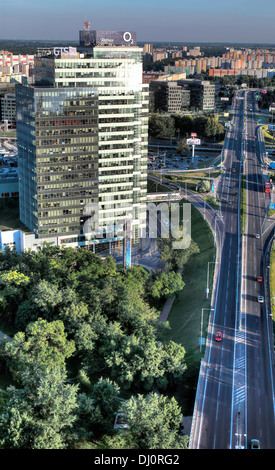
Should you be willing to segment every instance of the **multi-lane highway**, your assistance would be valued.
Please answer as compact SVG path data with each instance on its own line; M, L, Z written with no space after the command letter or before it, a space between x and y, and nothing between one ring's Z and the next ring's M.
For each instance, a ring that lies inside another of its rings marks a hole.
M263 182L261 162L261 155L263 144L260 130L256 128L254 93L241 91L236 94L232 110L234 114L233 126L226 136L223 154L224 171L217 192L221 201L221 216L224 222L223 236L220 240L220 269L214 294L205 355L201 365L192 425L190 448L207 449L249 448L251 439L259 439L263 448L275 448L273 354L271 320L267 307L266 295L267 287L265 283L266 273L263 254L274 224L268 219L266 210L269 201L263 191ZM240 223L240 210L241 178L242 174L246 175L246 224L243 235ZM217 331L222 333L222 341L215 341ZM260 294L266 299L262 304L257 301ZM261 283L256 280L259 275L263 278Z
M265 175L262 174L262 165L263 143L261 133L255 118L255 102L252 92L249 92L246 99L247 114L245 134L246 150L246 158L244 167L247 183L247 216L244 240L244 266L242 308L246 322L246 382L247 392L246 423L247 445L253 437L261 441L262 448L275 448L274 397L274 361L272 327L272 320L269 314L268 293L269 287L266 282L267 268L264 256L267 244L274 227L273 220L268 219L267 212L270 196L263 191ZM258 296L265 298L263 303L258 303ZM263 282L257 282L258 276L262 276Z
M242 449L251 448L251 439L257 439L263 449L275 448L274 352L268 281L268 256L274 229L274 220L268 217L267 209L270 201L270 195L264 192L264 180L268 178L262 164L265 151L262 133L256 121L256 104L254 92L238 91L235 96L232 108L233 124L225 139L222 157L223 172L216 189L216 194L221 202L219 214L203 202L200 197L187 191L181 193L204 214L215 234L217 250L215 279L205 354L201 364L192 424L190 443L190 449ZM242 177L245 191L244 216L241 220L241 187ZM216 341L216 333L222 333L222 341ZM263 302L259 302L259 296L263 296Z

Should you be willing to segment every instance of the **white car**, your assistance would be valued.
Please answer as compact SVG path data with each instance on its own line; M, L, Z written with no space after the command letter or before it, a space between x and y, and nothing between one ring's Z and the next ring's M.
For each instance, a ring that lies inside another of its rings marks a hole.
M264 297L262 296L258 296L258 302L260 303L264 303Z
M260 239L260 234L256 233L255 235L256 239Z

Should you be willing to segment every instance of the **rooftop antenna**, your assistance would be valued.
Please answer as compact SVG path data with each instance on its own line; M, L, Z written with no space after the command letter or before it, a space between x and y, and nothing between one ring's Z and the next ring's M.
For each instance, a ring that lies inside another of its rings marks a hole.
M85 46L89 46L90 44L90 21L86 21L88 20L84 21L84 42Z
M84 21L84 29L85 31L89 31L90 29L90 22L88 21Z

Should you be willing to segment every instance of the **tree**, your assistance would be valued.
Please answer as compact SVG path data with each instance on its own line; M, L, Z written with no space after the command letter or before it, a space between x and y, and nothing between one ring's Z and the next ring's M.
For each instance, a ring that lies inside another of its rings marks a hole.
M199 182L197 188L198 191L204 193L209 192L210 188L211 184L210 186L210 181L208 180L203 180Z
M34 288L32 292L32 299L31 299L33 303L37 309L46 319L51 320L55 307L62 302L62 294L57 285L50 283L45 280L41 280Z
M181 154L185 154L184 153L189 151L190 149L189 145L187 144L186 139L181 139L177 144L177 145L176 149L177 153Z
M186 137L188 136L190 137L191 132L194 131L194 121L192 116L188 116L172 115L173 118L175 123L174 127L180 131L180 136Z
M157 273L152 279L151 284L149 288L149 293L153 298L158 299L165 297L170 296L183 289L184 285L181 274L171 271L164 273Z
M180 427L182 416L180 408L175 399L166 397L155 393L150 393L147 395L139 395L132 397L123 404L122 410L129 429L124 432L124 439L130 442L134 448L141 449L187 449L188 437L180 435Z
M174 249L173 244L177 239L172 237L168 238L158 238L158 246L161 258L162 261L166 263L166 269L171 269L181 268L187 263L189 259L193 254L196 254L200 252L198 245L192 239L190 242L188 248L184 249ZM190 237L187 234L186 237Z
M88 395L82 394L79 400L79 410L78 414L79 420L76 424L76 433L79 424L83 430L82 434L84 438L88 439L92 436L98 436L106 432L113 432L114 421L115 419L115 414L119 408L121 403L119 396L120 390L117 384L109 379L104 379L101 377L97 383L92 388L92 392Z
M40 318L35 322L29 324L26 329L25 333L21 332L14 335L13 341L5 343L4 354L8 362L10 368L15 378L19 379L26 367L38 367L44 370L48 370L56 367L65 368L65 360L71 356L75 350L75 345L73 340L68 341L65 335L63 321L58 321L48 322Z
M149 120L149 135L152 137L160 139L169 139L174 137L175 133L174 121L172 117L171 116L167 116L156 114L152 114Z
M22 375L22 389L17 389L11 385L7 390L7 399L5 408L0 418L0 444L1 448L11 448L16 449L20 448L31 449L58 449L67 447L69 431L76 419L77 397L78 386L69 384L67 382L66 372L56 367L51 369L42 371L38 368L25 371Z
M12 269L11 270L2 272L0 275L0 304L2 308L10 318L12 318L19 303L23 300L25 293L26 288L30 282L30 278L22 273Z
M129 389L135 384L135 388L141 388L146 390L150 390L155 386L165 389L169 385L169 381L176 379L179 375L183 374L186 368L185 359L185 351L183 347L179 345L179 349L172 348L170 342L164 344L156 339L152 339L144 340L135 335L121 337L123 338L115 346L105 357L106 364L111 368L111 373L118 383ZM172 357L168 367L167 356L169 351L171 354L173 350L178 359ZM174 363L174 368L171 364Z

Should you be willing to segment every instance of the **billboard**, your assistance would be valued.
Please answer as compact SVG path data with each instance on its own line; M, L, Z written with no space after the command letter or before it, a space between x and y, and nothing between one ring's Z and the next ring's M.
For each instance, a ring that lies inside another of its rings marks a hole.
M200 139L194 138L190 138L192 139L187 139L187 141L186 141L188 145L200 145Z
M108 46L108 45L113 46L131 46L136 45L136 32L132 31L99 31L95 30L91 31L84 30L80 32L80 45L87 46L93 46L97 45Z
M65 47L54 47L53 52L56 57L63 56L61 55L76 56L77 54L77 49L73 47L69 46Z

